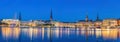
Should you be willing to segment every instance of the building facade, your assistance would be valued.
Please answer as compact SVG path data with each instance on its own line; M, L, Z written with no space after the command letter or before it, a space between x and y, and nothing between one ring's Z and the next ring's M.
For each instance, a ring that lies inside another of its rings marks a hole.
M19 26L20 26L20 21L17 19L3 19L2 21L3 23L7 23L9 27L12 26L16 26L14 27Z
M109 26L113 27L118 26L118 22L117 19L107 19L103 20L103 26Z

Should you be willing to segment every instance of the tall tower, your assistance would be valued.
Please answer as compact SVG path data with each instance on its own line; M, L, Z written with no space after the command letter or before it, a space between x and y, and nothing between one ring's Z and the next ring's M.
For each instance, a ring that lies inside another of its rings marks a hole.
M96 21L99 21L99 13L97 13Z
M88 22L89 21L88 16L88 12L86 12L86 16L85 21Z
M21 21L22 20L21 16L21 12L19 12L19 20Z
M85 21L88 22L88 15L86 15Z
M52 9L51 8L50 17L50 21L54 20L53 19L52 13Z

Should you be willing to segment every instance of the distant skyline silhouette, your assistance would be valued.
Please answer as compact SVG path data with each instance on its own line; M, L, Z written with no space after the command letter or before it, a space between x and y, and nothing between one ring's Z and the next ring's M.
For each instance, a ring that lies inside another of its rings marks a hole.
M52 7L52 12L53 18L54 20L63 21L71 21L69 22L80 20L85 20L86 15L88 15L88 18L92 20L96 20L97 14L98 13L99 13L99 17L100 19L111 18L120 18L120 0L0 0L0 19L14 18L14 15L17 11L17 13L21 12L22 21L23 20L48 20L50 19L50 15L51 9Z

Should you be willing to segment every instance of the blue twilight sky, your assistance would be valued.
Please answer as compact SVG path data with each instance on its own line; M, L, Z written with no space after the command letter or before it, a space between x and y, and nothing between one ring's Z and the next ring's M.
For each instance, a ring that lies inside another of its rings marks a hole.
M13 18L15 13L17 12L21 12L22 16L22 19L25 20L37 20L35 19L40 20L40 19L44 20L48 20L50 15L50 10L52 7L53 13L53 17L55 20L64 21L75 21L85 19L85 17L88 13L89 19L95 20L96 18L97 12L98 12L101 19L106 18L120 18L120 0L0 0L0 19L5 18Z

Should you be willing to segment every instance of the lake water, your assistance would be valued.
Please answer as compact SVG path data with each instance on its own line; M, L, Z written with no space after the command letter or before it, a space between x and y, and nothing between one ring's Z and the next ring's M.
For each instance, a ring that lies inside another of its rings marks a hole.
M83 29L77 28L50 28L52 29L48 28L16 28L4 27L0 27L0 42L120 42L120 30L118 29L86 29L88 30L81 28Z

